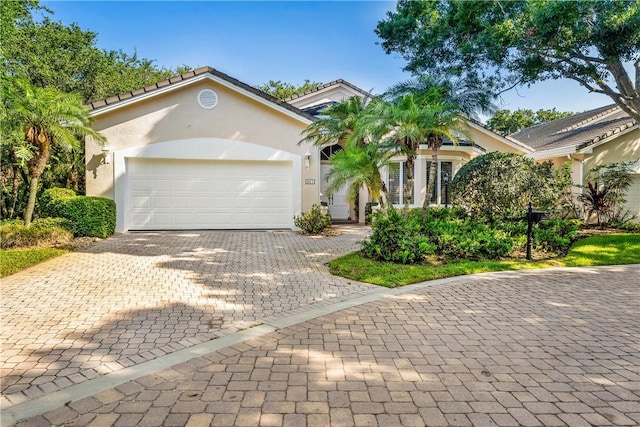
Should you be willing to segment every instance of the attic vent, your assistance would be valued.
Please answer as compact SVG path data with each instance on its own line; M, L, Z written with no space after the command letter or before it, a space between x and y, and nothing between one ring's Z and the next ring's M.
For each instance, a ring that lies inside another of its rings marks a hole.
M210 89L204 89L198 93L197 98L198 103L202 108L207 109L212 109L216 107L218 103L218 97L217 93Z

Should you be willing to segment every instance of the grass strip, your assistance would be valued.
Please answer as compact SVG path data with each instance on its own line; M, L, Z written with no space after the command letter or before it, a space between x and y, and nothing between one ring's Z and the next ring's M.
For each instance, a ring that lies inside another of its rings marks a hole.
M387 262L379 262L365 258L359 253L353 253L337 259L329 263L329 268L332 274L362 282L389 287L395 287L420 282L456 276L487 272L540 269L555 267L564 267L616 265L640 263L640 234L617 233L587 237L574 242L566 257L535 261L515 260L481 261L458 260L438 265L404 265Z
M69 252L70 250L53 248L31 248L27 249L0 250L0 277L5 277L42 262Z

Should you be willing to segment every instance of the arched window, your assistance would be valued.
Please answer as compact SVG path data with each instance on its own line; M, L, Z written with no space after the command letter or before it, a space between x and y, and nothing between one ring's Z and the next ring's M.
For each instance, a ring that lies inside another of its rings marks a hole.
M323 148L321 151L320 156L321 160L330 160L331 157L338 152L343 150L343 149L339 144L335 144Z

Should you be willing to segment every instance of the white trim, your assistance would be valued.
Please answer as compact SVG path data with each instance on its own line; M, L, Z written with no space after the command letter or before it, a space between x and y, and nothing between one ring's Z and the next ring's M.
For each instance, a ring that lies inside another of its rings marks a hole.
M114 187L116 206L118 206L116 217L116 232L122 232L127 231L131 222L127 215L130 210L128 204L130 186L128 180L126 158L146 158L169 159L198 160L264 161L283 161L292 163L292 210L290 217L301 214L302 202L302 161L301 156L261 145L233 140L229 140L217 138L198 138L192 139L176 140L124 149L113 153L114 173ZM292 219L291 227L294 228Z
M562 157L576 153L576 146L571 146L567 147L562 147L529 154L526 156L534 160L549 159L547 158Z
M150 92L134 96L105 106L99 107L90 112L90 116L95 117L122 107L130 105L165 93L170 92L200 81L207 79L219 84L234 91L242 94L264 105L280 112L308 126L313 121L303 117L279 105L265 99L225 80L209 73L206 73L177 83L173 83L159 89L155 89Z
M595 143L589 145L581 149L576 151L577 153L590 154L596 148L602 145L607 143L616 138L622 136L635 130L640 129L639 124L634 126L630 127L619 132L613 134Z

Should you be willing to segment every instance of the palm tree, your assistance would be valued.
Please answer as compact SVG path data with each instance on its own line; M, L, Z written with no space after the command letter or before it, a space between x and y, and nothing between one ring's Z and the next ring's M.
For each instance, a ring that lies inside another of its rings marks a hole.
M89 127L91 119L89 112L83 105L81 97L76 94L67 94L52 88L43 88L32 85L24 78L8 77L2 86L3 96L3 129L21 130L22 139L15 148L23 153L22 156L26 161L29 183L29 195L24 216L25 225L30 225L33 217L39 180L50 158L52 147L57 145L74 147L79 145L78 137L91 136L98 142L104 142L104 137Z
M458 116L446 105L428 103L426 97L409 93L395 98L388 102L377 103L366 117L365 121L370 129L369 133L380 137L380 143L397 154L406 155L407 179L403 190L405 206L404 210L407 215L412 198L414 183L414 164L420 144L428 141L429 137L433 135L446 136L454 140L456 139L450 129L455 129L455 120Z
M389 205L386 185L380 174L380 169L389 163L390 153L378 144L372 143L360 145L349 139L342 150L330 158L332 168L328 176L331 183L328 189L330 193L338 190L346 185L350 185L350 194L352 198L356 197L358 189L364 185L368 189L370 200L378 201L380 207L384 208Z
M364 119L368 113L378 101L354 96L344 101L330 106L323 110L321 116L303 131L304 138L299 143L307 142L317 146L339 143L345 148L330 158L332 169L328 177L331 182L328 192L333 192L349 184L352 198L362 185L366 185L372 200L378 200L381 207L388 206L388 194L386 186L380 174L380 168L386 164L388 159L388 150L378 145L374 136L369 133Z
M316 146L320 147L329 144L342 143L353 134L361 118L369 103L370 99L353 96L342 102L331 105L323 110L321 116L303 131L303 139L298 143L311 143ZM361 139L360 143L364 143L364 139Z
M418 96L422 102L438 107L434 109L433 122L434 130L424 141L432 151L432 159L428 174L429 178L427 189L423 203L423 214L424 214L434 193L438 160L438 151L444 143L444 137L449 138L454 144L458 143L457 133L470 137L462 125L470 118L478 120L478 113L490 114L497 110L497 106L493 104L491 95L469 80L440 80L427 76L422 76L416 79L411 79L392 86L385 94L386 99L394 100L412 94Z

